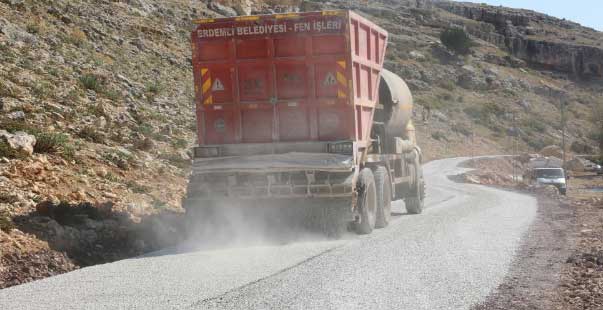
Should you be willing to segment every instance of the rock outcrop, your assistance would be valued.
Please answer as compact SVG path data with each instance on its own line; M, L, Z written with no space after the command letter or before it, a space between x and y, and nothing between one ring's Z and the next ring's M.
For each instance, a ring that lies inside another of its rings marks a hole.
M36 143L36 137L28 134L24 132L17 132L13 134L9 133L4 130L0 130L0 142L4 142L11 148L16 151L28 156L32 155L34 151L34 147Z
M466 28L471 34L498 46L506 48L510 53L534 66L567 73L584 78L603 78L603 48L600 47L603 42L603 36L591 29L585 28L576 23L527 10L521 10L476 4L443 1L436 3L437 7L457 15L480 22L479 26L470 25ZM564 30L582 30L594 39L583 42L579 42L575 36L564 37ZM547 35L547 39L542 39L543 35ZM549 39L555 37L559 40Z

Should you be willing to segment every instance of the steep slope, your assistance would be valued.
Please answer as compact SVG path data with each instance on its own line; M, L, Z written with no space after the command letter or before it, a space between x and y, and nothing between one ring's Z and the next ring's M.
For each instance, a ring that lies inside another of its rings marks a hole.
M0 230L0 287L5 287L85 266L137 255L176 241L180 236L180 203L185 191L187 172L190 161L190 146L195 142L195 129L190 41L192 19L291 9L286 1L219 2L174 0L168 1L137 0L121 1L95 0L0 0Z

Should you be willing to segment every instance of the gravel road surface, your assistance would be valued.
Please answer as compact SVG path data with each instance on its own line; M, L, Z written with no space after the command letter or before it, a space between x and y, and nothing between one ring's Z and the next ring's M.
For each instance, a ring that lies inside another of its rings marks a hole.
M350 235L339 241L328 241L312 238L285 244L256 243L219 249L169 249L146 256L88 268L0 291L0 309L312 309L467 309L485 299L503 280L519 246L521 237L535 217L537 208L536 198L481 186L453 183L446 176L461 173L464 169L456 166L465 159L458 158L431 162L424 167L428 189L427 209L420 215L406 215L402 201L395 203L394 210L397 214L390 226L367 236Z

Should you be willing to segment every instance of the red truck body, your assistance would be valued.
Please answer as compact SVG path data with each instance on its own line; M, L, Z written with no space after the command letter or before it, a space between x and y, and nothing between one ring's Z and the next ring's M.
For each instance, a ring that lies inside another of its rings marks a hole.
M200 146L216 145L340 141L354 141L360 147L366 147L369 142L374 110L378 99L379 79L387 43L387 32L373 23L350 11L327 11L293 14L250 16L196 21L197 26L192 35L193 60L198 128L198 141Z

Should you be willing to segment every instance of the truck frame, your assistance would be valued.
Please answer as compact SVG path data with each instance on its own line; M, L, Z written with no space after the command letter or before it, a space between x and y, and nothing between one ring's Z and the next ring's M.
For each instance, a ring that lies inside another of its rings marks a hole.
M422 213L426 187L422 175L422 153L416 142L414 127L411 120L413 103L410 91L401 78L383 68L388 36L386 31L356 13L349 11L325 11L198 20L192 34L192 42L198 145L194 150L195 158L184 206L193 225L200 225L198 220L211 218L221 207L236 205L248 212L254 213L253 205L276 205L281 208L318 209L318 213L312 211L312 221L318 221L327 234L339 235L344 224L351 223L358 234L369 234L373 229L387 226L390 220L392 199L404 199L408 213Z

